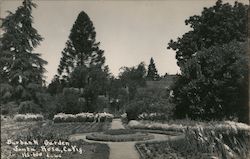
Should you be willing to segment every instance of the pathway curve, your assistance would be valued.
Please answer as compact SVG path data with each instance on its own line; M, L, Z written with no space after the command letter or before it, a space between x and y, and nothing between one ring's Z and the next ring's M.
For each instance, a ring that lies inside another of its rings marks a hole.
M72 135L69 137L71 141L82 139L88 142L95 143L103 143L108 144L108 145L110 148L110 154L109 159L139 159L140 157L140 156L135 147L135 143L138 143L138 141L128 142L109 142L95 141L86 139L86 136L92 133L85 133L83 134L76 134ZM146 141L149 142L158 141L162 141L171 139L175 139L182 136L171 136L160 134L150 133L154 135L154 139L148 140ZM123 125L122 124L121 119L114 119L111 124L111 129L125 129Z

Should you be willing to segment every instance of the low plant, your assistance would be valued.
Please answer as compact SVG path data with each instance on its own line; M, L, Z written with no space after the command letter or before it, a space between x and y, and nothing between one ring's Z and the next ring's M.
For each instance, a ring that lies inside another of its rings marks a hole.
M53 121L56 122L95 122L93 121L100 122L112 122L112 121L114 117L112 114L107 113L103 112L105 113L95 113L97 114L91 113L81 113L73 115L74 114L67 114L61 113L54 115Z
M16 121L20 122L25 121L42 121L44 119L43 115L39 114L16 114L13 119Z
M119 135L130 134L134 134L137 132L135 130L129 129L111 129L103 132L105 133L103 134L114 135Z
M206 159L210 158L219 159L246 159L250 157L249 150L250 152L250 126L240 123L228 121L224 122L210 123L205 124L205 123L194 126L187 126L183 129L184 137L179 139L166 141L147 143L143 143L137 144L137 147L145 158L162 158L166 159L171 158L183 158Z
M157 121L161 121L168 120L169 118L169 116L164 113L144 113L146 112L139 114L137 118L140 120L144 120Z
M86 139L90 140L101 141L119 142L134 141L142 141L152 139L154 138L154 136L150 134L144 133L139 133L123 134L116 135L112 134L113 135L102 133L93 133L91 134L86 136Z

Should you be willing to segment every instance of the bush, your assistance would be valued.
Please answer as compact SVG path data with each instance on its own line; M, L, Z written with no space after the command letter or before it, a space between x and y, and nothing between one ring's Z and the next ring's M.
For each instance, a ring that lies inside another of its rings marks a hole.
M76 90L72 88L64 88L63 92L62 94L58 94L56 97L57 112L62 112L70 114L75 114L80 112L84 109L84 105L80 105L79 103L83 104L81 100L79 100L80 96L80 93Z
M44 119L43 115L39 114L18 114L16 115L15 115L13 119L18 122L25 121L42 121Z
M19 110L18 112L22 114L25 113L41 113L42 111L41 107L35 103L33 102L35 101L24 101L22 102L21 102L19 106Z
M159 113L164 113L164 118L160 119L163 120L167 120L172 118L173 106L174 108L173 104L170 103L169 99L169 92L167 89L161 88L144 88L140 90L139 90L135 97L126 107L127 119L130 120L134 120L138 119L139 115L143 113L148 113L146 114L154 113L161 114ZM154 120L153 117L152 120ZM155 118L155 119L159 120L156 118Z
M178 118L184 118L187 116L193 119L198 119L211 120L216 119L218 120L234 118L239 118L240 121L244 121L244 117L247 117L248 115L246 110L248 106L248 74L247 47L246 43L233 42L220 46L214 46L197 52L195 56L188 60L181 68L182 72L174 88L174 103L176 104L175 115Z

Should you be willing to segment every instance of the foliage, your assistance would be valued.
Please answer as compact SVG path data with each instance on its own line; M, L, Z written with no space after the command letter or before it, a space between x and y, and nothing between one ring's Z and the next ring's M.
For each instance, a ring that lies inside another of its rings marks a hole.
M117 113L118 112L123 112L124 110L124 106L128 101L128 91L123 86L121 79L111 76L109 79L108 88L107 93L110 99L109 102L110 102L109 109L110 107L110 111Z
M2 104L1 105L1 114L4 115L12 115L18 113L19 109L19 107L16 102L15 102L11 101L13 102L9 102Z
M237 127L241 124L232 123L228 123L225 125L210 125L208 129L205 127L200 125L185 129L185 136L181 138L178 138L174 140L163 141L157 142L137 144L136 146L140 149L145 158L159 158L160 156L164 158L196 158L194 159L203 158L205 159L210 158L220 158L224 159L235 158L249 158L249 146L250 136L249 132L250 132L249 126ZM245 130L244 127L249 127Z
M147 77L146 75L147 80L149 80L154 81L159 79L160 77L156 68L153 58L150 59L150 64L149 64L147 72Z
M58 70L59 75L62 75L65 71L66 75L69 75L76 67L81 66L81 67L85 66L86 68L90 68L92 65L101 67L104 63L105 59L103 56L104 51L99 48L100 43L95 41L96 35L96 34L94 26L88 15L83 11L81 11L78 16L72 28L69 36L69 40L66 43L65 49L63 51Z
M138 116L143 113L164 113L164 120L172 118L173 104L170 103L169 98L169 91L163 88L142 88L135 96L135 98L125 107L127 107L126 111L128 120L138 119Z
M236 40L241 42L246 40L247 36L247 12L248 6L238 2L236 2L233 6L228 3L222 3L222 0L218 0L214 6L208 8L204 8L201 15L195 15L188 18L185 22L185 24L191 26L192 30L186 33L180 38L175 41L171 40L168 45L168 48L176 51L176 58L180 67L182 67L181 65L185 63L188 59L192 58L195 53L203 48L208 48L215 45L220 45L228 43L233 40Z
M167 113L141 113L143 114L139 114L137 118L140 120L144 120L159 121L164 121L169 120L170 117L169 117Z
M129 95L129 100L132 100L135 96L138 87L141 87L146 85L146 79L145 81L146 71L145 65L144 63L140 63L138 66L134 67L125 67L121 68L122 70L119 75L119 79L121 79L122 85L126 88Z
M117 135L130 134L134 134L137 132L135 130L129 129L111 129L103 132L105 133L103 134L113 135Z
M19 110L18 112L22 114L25 113L41 113L42 110L41 110L40 106L35 103L32 101L24 101L22 102L21 102L19 106Z
M216 46L201 50L193 57L186 62L181 69L182 73L174 88L174 102L176 103L175 114L178 118L184 118L187 116L191 118L210 119L219 119L237 117L242 121L242 117L245 111L244 108L247 104L248 100L248 73L246 43L233 42L220 46Z
M36 93L40 91L44 83L45 83L43 74L46 70L45 71L44 65L48 63L40 57L42 56L38 53L34 53L33 50L39 45L43 38L39 35L37 31L32 25L33 21L32 14L32 9L37 6L30 0L24 0L21 6L18 7L14 14L8 10L8 14L9 13L5 19L2 19L2 23L1 28L4 32L1 38L0 66L1 84L0 89L2 94L1 99L3 102L16 101L19 105L20 101L23 107L25 103L21 102L30 101L30 104L33 103L39 104L36 101Z
M124 134L124 133L116 135L112 134L98 133L93 133L88 135L87 134L86 139L90 140L101 141L105 141L118 142L135 141L142 141L152 139L154 138L154 136L150 134L142 133L132 133Z
M44 119L43 115L39 114L16 114L13 119L16 121L20 122L21 121L40 121Z
M59 79L59 76L57 75L55 75L50 84L49 84L47 89L48 93L52 94L50 95L55 95L61 93L64 87L65 87L64 82L65 84L65 80L63 79Z
M80 99L80 93L78 89L70 88L64 88L63 91L63 93L61 93L55 96L56 112L59 113L59 112L70 113L75 114L81 112L86 109L86 105L84 101Z
M96 41L96 34L94 26L88 15L83 11L79 13L79 14L72 28L64 50L62 51L62 55L58 69L58 73L52 82L49 86L49 91L53 94L57 94L61 91L66 87L72 87L76 88L83 89L83 92L81 92L80 97L83 97L85 100L86 110L91 112L96 111L96 103L99 95L105 95L107 91L108 80L109 76L109 71L108 66L104 66L105 59L104 55L104 51L99 48L100 43Z
M91 113L81 113L73 115L74 114L68 114L60 113L55 115L53 119L54 122L95 122L93 121L100 122L111 122L114 117L112 114L107 113L103 112L105 113L99 113L95 114Z

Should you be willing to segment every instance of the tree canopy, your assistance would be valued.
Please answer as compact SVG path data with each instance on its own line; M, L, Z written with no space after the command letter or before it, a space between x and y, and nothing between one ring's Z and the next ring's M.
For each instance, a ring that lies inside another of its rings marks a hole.
M186 33L176 41L170 40L168 47L176 51L176 58L181 69L181 73L174 87L174 101L176 104L176 108L175 113L177 117L183 118L187 116L192 118L209 119L219 119L235 117L242 121L243 121L244 112L246 112L248 96L248 72L246 43L247 31L247 12L248 6L241 3L236 2L233 6L228 3L223 4L221 0L218 0L214 6L208 8L204 8L200 16L196 15L191 17L185 21L186 25L190 25L192 30Z
M195 55L197 51L201 50L203 48L209 48L210 46L226 44L233 40L236 40L242 42L246 40L247 34L247 10L248 6L238 2L236 2L233 6L228 3L222 3L222 0L218 0L214 6L207 8L205 7L200 15L195 15L188 18L185 22L185 24L191 26L191 31L187 32L180 39L180 37L175 41L171 40L168 45L168 49L172 49L176 51L176 58L180 67L184 63L190 58Z
M125 67L121 68L122 70L119 75L119 79L121 79L122 85L128 89L129 97L131 99L133 99L137 91L137 87L141 86L145 86L146 84L146 78L145 80L146 74L146 70L145 65L144 63L140 63L138 66L134 67Z
M94 26L88 15L83 11L81 11L78 16L72 27L70 33L69 38L66 43L65 47L62 52L62 56L58 68L58 75L52 82L50 86L51 88L58 87L58 90L62 90L66 87L72 87L76 88L83 89L81 96L85 98L85 101L90 111L94 111L91 107L97 99L98 95L105 95L107 90L108 81L109 75L109 71L108 66L103 65L105 62L104 51L99 48L100 43L96 41L96 34Z
M1 85L1 89L7 90L6 89L11 90L9 86L13 87L12 95L12 99L17 101L18 103L24 101L31 101L36 103L37 99L36 94L41 88L45 84L44 78L44 74L45 70L44 65L48 63L41 58L41 54L33 52L35 48L39 45L43 38L39 35L37 31L32 25L33 24L32 9L37 6L30 0L24 0L21 6L18 7L17 10L13 13L9 11L7 12L9 13L6 18L2 19L2 23L1 28L4 32L1 40L0 65ZM9 85L8 87L5 86Z

